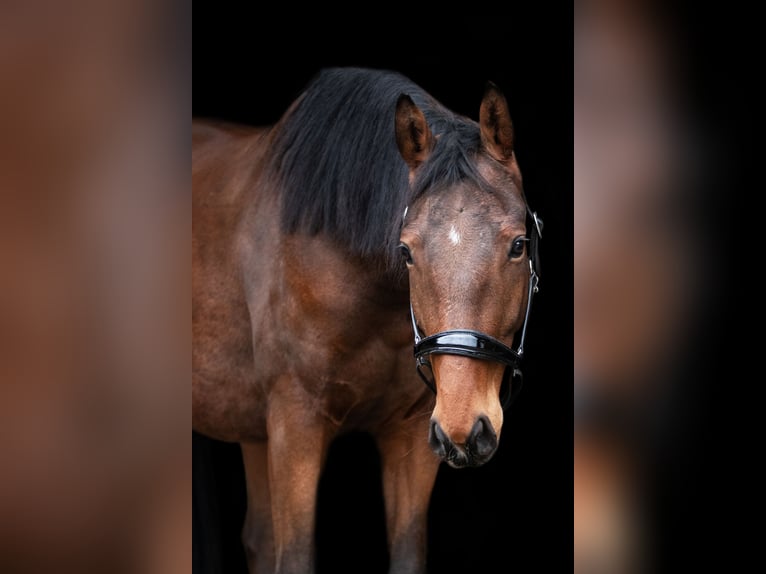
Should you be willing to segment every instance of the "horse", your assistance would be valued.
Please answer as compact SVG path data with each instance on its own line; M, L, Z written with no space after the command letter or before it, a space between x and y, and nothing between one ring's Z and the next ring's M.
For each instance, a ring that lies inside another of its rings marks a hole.
M523 337L533 293L537 290L536 253L541 224L527 205L514 149L513 128L506 99L498 87L489 83L480 105L479 122L454 114L410 80L394 72L345 68L322 70L274 126L260 129L199 120L193 123L193 429L211 438L240 443L245 468L247 508L242 537L250 572L307 573L314 571L314 533L317 487L330 442L353 429L370 433L379 448L391 573L419 573L425 570L427 506L441 460L456 468L484 465L496 451L503 423L504 407L519 390Z

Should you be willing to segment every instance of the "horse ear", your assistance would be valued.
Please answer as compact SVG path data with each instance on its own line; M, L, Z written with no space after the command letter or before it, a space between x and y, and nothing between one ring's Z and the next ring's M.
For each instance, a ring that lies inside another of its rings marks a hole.
M411 170L415 169L426 160L433 146L433 138L423 113L408 95L403 94L398 98L395 117L395 129L397 145L404 160Z
M488 82L480 108L480 125L482 144L489 154L499 161L504 163L510 160L513 154L513 127L506 99L500 89L493 82Z

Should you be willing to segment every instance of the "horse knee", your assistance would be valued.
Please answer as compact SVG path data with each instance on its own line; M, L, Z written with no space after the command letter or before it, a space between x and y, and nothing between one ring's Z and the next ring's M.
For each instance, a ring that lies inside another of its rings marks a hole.
M248 512L241 534L241 539L250 574L271 574L274 569L274 557L273 542L270 525L265 524L263 519L253 519Z

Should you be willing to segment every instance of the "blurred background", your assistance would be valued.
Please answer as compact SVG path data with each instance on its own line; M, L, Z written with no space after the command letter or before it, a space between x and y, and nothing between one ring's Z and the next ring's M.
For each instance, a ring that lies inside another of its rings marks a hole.
M190 204L189 133L191 66L191 10L185 3L169 1L13 0L0 2L0 571L7 573L55 572L66 573L188 573L191 568L191 450L188 437L189 397Z
M598 0L575 3L574 54L574 571L582 574L737 570L743 555L729 550L745 544L743 532L723 526L733 524L738 488L731 488L749 457L739 458L742 437L732 433L745 418L746 398L738 390L746 344L732 333L731 318L742 303L736 279L745 242L736 223L741 189L732 174L734 149L748 141L739 135L750 128L736 124L749 114L736 86L743 63L740 39L749 35L741 12L703 8L697 3Z

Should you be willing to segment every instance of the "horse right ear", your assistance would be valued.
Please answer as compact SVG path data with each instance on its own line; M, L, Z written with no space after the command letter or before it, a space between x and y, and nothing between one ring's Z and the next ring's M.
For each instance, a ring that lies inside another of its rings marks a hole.
M411 170L414 170L426 160L433 146L433 138L423 113L408 95L402 94L399 98L396 106L395 123L396 140L400 152L404 160Z
M482 143L491 156L503 163L507 163L512 159L514 138L513 127L506 98L497 86L491 82L488 82L480 109L480 129Z

